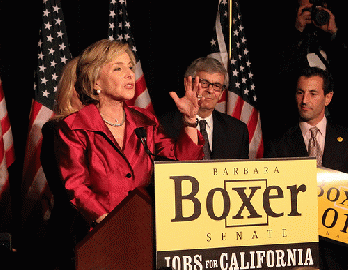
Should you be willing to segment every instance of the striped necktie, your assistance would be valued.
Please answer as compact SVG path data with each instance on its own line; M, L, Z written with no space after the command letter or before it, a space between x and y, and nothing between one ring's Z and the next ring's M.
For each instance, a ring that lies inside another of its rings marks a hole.
M314 157L316 157L317 161L317 165L318 167L322 166L322 152L319 145L318 141L316 137L318 133L319 129L315 126L310 129L311 135L309 142L308 150L309 156Z
M204 158L202 159L210 159L210 149L208 136L206 128L206 124L207 124L206 120L201 120L199 121L200 131L205 141L203 148Z

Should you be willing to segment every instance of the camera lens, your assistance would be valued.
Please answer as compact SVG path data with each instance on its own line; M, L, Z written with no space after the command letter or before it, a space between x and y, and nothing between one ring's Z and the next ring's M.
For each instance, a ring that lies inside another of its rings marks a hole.
M329 22L330 16L330 15L327 11L320 9L316 8L312 10L312 19L316 25L320 26L325 25Z

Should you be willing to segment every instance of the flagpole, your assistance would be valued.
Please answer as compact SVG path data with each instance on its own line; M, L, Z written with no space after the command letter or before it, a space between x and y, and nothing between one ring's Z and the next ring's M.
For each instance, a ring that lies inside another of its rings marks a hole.
M233 24L232 19L232 1L234 0L228 0L228 9L229 25L229 38L228 51L228 55L229 61L230 61L232 57L231 53L232 54L231 50L232 46L232 22Z

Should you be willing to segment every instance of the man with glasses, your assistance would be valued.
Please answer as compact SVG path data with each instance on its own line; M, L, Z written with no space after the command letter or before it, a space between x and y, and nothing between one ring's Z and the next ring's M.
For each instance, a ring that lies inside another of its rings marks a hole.
M215 108L218 102L221 98L228 82L227 72L223 65L216 59L209 57L202 57L195 60L187 69L185 75L185 81L192 79L199 79L203 91L200 102L200 108L197 117L197 123L185 123L181 118L180 114L176 112L167 114L161 118L161 122L168 134L174 138L178 137L182 125L194 125L202 134L205 139L206 143L204 147L205 159L248 159L249 153L249 135L246 124L235 118L223 113L218 112Z

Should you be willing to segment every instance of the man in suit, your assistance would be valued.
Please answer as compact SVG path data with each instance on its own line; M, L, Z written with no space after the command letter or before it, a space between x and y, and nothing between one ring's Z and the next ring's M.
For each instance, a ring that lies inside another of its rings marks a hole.
M329 74L325 71L318 68L306 68L300 72L297 83L296 96L297 107L300 119L299 124L292 127L277 141L270 143L270 145L265 151L265 157L300 157L309 156L309 152L311 136L311 128L317 127L318 131L316 135L316 139L318 143L320 152L318 155L318 165L348 173L348 131L346 128L336 125L325 117L325 109L330 103L333 96L333 83Z
M317 153L317 165L337 170L348 173L348 130L333 123L327 120L325 113L325 108L330 103L333 96L333 83L329 74L325 71L318 68L306 68L300 72L297 82L296 95L296 101L300 119L299 124L290 128L279 140L269 144L269 147L265 149L265 157L303 157L311 155L312 152ZM348 262L345 257L348 251L348 248L320 237L319 245L320 257L320 269L325 270L348 269ZM311 131L317 129L316 132ZM311 150L315 147L315 151Z
M196 127L202 134L206 141L205 159L248 159L249 155L249 134L246 124L235 118L223 113L218 112L215 108L218 102L221 98L228 82L227 72L223 65L216 59L209 57L202 57L195 60L187 69L185 75L185 84L198 79L203 90L204 90L200 101L200 108L197 117L197 122ZM177 111L166 114L161 118L161 122L168 134L174 138L178 137L180 129L183 125L188 124L181 120L180 114ZM206 138L202 127L202 121L205 121Z

